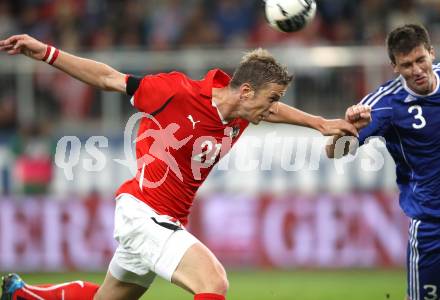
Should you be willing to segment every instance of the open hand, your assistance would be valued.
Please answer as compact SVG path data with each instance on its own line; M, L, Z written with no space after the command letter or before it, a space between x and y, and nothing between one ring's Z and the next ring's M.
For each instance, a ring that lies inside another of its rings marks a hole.
M23 54L34 59L38 60L42 60L46 54L47 45L33 38L26 34L20 35L14 35L4 40L0 40L0 51L4 51L11 55Z

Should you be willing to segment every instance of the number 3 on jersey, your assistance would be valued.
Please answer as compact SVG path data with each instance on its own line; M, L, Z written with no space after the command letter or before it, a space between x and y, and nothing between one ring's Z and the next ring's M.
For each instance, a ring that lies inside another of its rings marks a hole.
M426 291L426 297L425 295L424 300L437 300L439 299L437 293L437 286L435 285L424 285L423 287Z
M425 127L426 123L426 121L422 114L422 109L420 105L413 105L408 108L408 111L411 115L413 111L416 110L416 114L414 116L415 119L419 121L420 122L415 122L412 124L413 128L418 129Z

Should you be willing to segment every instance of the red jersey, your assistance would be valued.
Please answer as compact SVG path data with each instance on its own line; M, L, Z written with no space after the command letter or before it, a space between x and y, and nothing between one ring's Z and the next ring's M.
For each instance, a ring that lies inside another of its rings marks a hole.
M136 141L137 174L134 178L125 182L118 190L116 194L129 193L147 204L159 213L174 217L185 225L197 190L205 180L216 163L226 154L241 135L250 122L242 119L235 119L227 123L223 119L220 113L212 100L212 89L225 87L229 84L230 78L227 74L217 68L208 72L205 78L199 81L193 80L179 72L164 73L146 76L137 82L132 100L133 105L139 110L145 114L140 123Z

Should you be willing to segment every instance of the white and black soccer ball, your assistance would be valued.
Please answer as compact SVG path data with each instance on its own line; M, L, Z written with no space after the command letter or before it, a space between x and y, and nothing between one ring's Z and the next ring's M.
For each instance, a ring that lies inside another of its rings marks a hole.
M265 5L265 13L266 19L270 26L282 32L293 32L298 31L305 27L314 18L316 11L316 4L315 0L266 0Z

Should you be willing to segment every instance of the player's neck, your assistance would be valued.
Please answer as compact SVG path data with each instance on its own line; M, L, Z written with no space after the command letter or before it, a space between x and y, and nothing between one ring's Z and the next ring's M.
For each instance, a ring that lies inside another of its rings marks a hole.
M236 110L237 103L236 98L237 96L235 92L228 87L222 88L213 88L212 93L212 100L221 115L226 122L231 121L238 116L233 112Z

